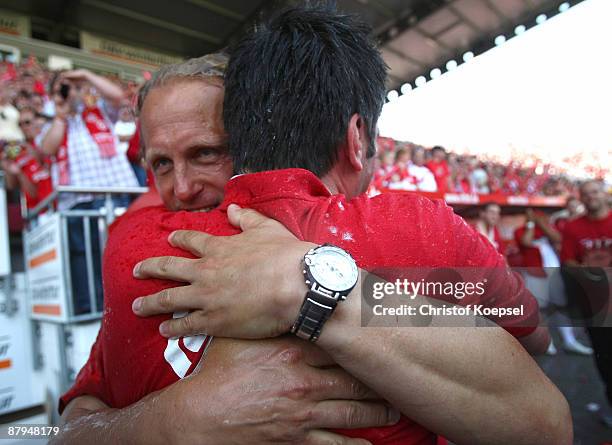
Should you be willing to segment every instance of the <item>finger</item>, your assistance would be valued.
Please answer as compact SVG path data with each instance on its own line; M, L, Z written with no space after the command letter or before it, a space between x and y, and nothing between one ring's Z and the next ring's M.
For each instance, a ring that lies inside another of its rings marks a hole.
M270 219L252 209L244 209L235 204L230 204L228 207L228 218L231 224L243 231L255 228Z
M170 244L174 247L180 248L187 251L200 258L204 256L208 240L212 238L213 236L203 232L188 230L178 230L170 233L168 240Z
M348 400L344 401L338 401L330 400L317 403L312 411L312 426L315 428L344 428L349 429L387 426L396 424L400 418L400 414L397 410L382 403L375 402L353 401Z
M171 313L179 311L190 311L198 309L202 309L202 300L201 295L194 293L192 286L181 286L172 288L165 289L155 294L135 299L132 305L132 309L135 314L142 317L147 317L153 315Z
M327 431L317 430L312 430L307 435L303 444L310 445L371 445L371 442L364 439L350 438L332 433Z
M312 368L313 378L311 390L313 399L318 401L335 400L363 400L379 398L371 389L339 367L320 369Z
M134 277L141 279L148 278L156 278L184 282L191 282L197 279L198 274L195 265L197 260L179 257L168 256L149 258L137 264L134 268L133 273Z
M208 320L205 312L201 310L196 310L183 317L167 320L161 323L159 327L159 332L163 337L170 338L174 338L184 336L192 336L206 333L207 320Z

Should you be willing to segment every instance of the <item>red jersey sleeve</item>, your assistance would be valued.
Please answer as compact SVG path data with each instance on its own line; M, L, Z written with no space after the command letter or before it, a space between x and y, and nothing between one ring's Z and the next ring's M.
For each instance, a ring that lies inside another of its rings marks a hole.
M102 327L90 352L90 355L86 363L80 371L73 386L60 398L58 411L61 414L69 403L74 399L81 396L87 395L95 397L101 400L108 405L111 405L104 381L103 360L103 355L101 338L103 334Z

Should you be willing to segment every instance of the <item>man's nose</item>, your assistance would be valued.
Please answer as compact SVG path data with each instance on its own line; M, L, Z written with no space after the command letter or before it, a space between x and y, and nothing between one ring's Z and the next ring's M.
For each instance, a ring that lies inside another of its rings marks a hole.
M196 182L192 180L186 172L177 172L174 183L174 194L177 200L187 203L191 201L200 191L200 188Z

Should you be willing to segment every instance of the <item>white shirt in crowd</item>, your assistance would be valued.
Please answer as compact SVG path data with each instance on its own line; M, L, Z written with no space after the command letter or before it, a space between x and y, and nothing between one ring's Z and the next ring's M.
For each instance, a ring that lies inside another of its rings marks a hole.
M119 120L115 123L114 130L115 134L119 139L124 138L130 138L135 133L136 129L136 125L134 121L125 121ZM124 154L126 153L129 147L129 141L120 141L118 144L118 149L119 153Z
M416 179L417 189L421 191L430 192L437 192L437 184L435 178L433 174L427 167L423 166L418 166L411 163L408 168L408 173Z

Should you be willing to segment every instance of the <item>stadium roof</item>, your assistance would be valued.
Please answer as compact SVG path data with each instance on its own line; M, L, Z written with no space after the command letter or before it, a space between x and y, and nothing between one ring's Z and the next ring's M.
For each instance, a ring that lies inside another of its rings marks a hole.
M286 0L22 0L0 0L0 7L31 16L32 37L79 47L79 31L84 30L125 43L184 57L198 56L219 49L235 41L252 23L291 1ZM390 68L389 88L397 88L405 82L412 82L420 75L430 76L432 69L439 68L443 71L448 60L460 61L465 52L470 51L477 54L493 46L495 36L513 33L516 27L534 21L539 14L553 12L562 2L558 0L337 0L338 9L359 14L373 26L375 36L380 40L384 57Z

